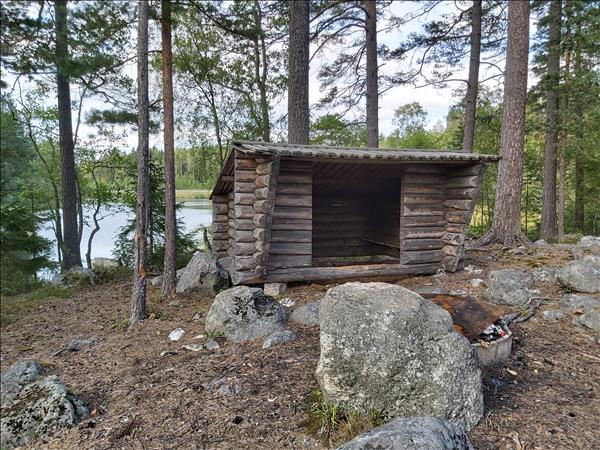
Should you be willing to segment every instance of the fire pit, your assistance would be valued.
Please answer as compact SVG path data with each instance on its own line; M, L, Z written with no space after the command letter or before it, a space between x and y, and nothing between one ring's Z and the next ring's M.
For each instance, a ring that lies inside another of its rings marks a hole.
M482 366L490 366L505 361L510 356L512 348L513 336L509 330L507 334L499 339L493 341L481 343L480 342L472 343L473 347L477 353Z

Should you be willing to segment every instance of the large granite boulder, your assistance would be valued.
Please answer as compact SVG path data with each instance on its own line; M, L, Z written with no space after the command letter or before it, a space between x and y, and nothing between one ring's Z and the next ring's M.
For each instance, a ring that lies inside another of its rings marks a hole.
M75 266L62 273L55 276L51 279L50 283L58 286L69 287L85 286L94 284L96 280L96 275L93 270L79 266Z
M345 408L365 413L373 409L384 410L390 417L429 415L448 420L469 430L480 420L483 414L482 382L479 361L467 339L455 332L450 314L430 301L400 286L383 283L359 283L353 282L329 289L320 306L320 341L321 351L316 373L321 390L328 401L341 404Z
M573 318L573 324L578 325L591 330L595 332L600 332L600 311L593 310L595 311L588 311L581 315L578 315Z
M2 416L0 422L0 445L2 449L10 449L27 444L34 440L46 440L63 428L74 426L89 415L89 411L82 401L68 391L65 385L54 375L44 375L40 365L34 362L27 362L15 365L2 374Z
M488 288L485 293L486 300L493 304L514 305L524 305L529 301L530 297L529 289L533 286L533 277L531 273L514 269L503 269L501 270L494 270L489 273L487 284Z
M298 307L294 310L290 316L290 320L297 323L308 326L319 326L319 308L320 302L316 301L302 305Z
M104 271L117 268L119 267L119 263L116 259L110 258L100 257L96 257L91 260L92 269L95 271Z
M250 288L246 286L238 286L219 293L216 297L206 317L206 331L210 333L221 332L228 339L235 342L240 342L266 336L283 329L286 322L286 315L284 307L270 297L266 296L260 288Z
M202 296L213 297L220 291L229 287L230 285L229 275L220 263L214 257L211 253L197 252L193 256L179 277L176 288L176 292L182 294L189 294L194 293Z
M368 449L389 450L469 450L473 449L467 436L463 430L456 425L435 417L403 417L360 435L353 440L338 448L338 450L364 450Z
M598 236L584 236L579 240L578 245L582 247L599 247L600 245L600 237Z
M572 313L577 312L588 312L596 309L600 310L600 298L596 298L577 294L565 294L561 299L559 303L560 309L566 312Z
M560 283L564 286L576 292L591 293L600 293L600 256L587 255L577 260L572 261L559 269L557 276Z

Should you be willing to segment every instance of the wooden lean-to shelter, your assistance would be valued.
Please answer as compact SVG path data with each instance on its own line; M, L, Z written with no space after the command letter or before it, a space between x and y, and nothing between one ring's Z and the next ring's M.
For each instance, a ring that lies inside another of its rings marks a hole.
M465 237L482 180L486 163L499 161L497 156L454 151L422 150L390 150L249 142L235 142L212 193L213 209L213 250L217 258L230 272L235 284L255 284L267 282L318 281L335 279L434 273L441 268L447 271L456 271L463 257Z

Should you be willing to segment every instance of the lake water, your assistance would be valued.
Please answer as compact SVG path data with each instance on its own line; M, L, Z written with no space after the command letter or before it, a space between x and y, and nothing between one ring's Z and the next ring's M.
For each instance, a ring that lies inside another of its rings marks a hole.
M92 258L97 257L112 257L112 253L115 237L121 227L130 219L135 217L134 212L116 205L109 207L102 207L100 216L105 217L99 221L101 229L95 234L92 245ZM184 223L185 229L188 232L194 231L201 226L209 226L212 221L212 209L210 200L191 200L191 201L180 202L184 205L177 213L178 218ZM85 254L87 250L87 242L90 233L93 228L93 224L91 220L91 212L94 210L90 208L84 211L85 218L91 223L85 225L81 247L81 255L85 266ZM52 257L56 261L56 245L54 235L54 231L49 224L39 232L39 234L55 243L52 249ZM196 239L201 239L201 234L197 234Z

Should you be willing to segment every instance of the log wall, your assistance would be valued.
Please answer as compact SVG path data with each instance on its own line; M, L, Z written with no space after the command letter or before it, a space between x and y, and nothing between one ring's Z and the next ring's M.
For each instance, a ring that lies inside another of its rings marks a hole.
M443 239L446 229L444 201L445 168L440 166L419 164L407 166L404 172L401 185L401 203L400 226L401 250L401 263L412 266L440 264L444 258Z
M445 184L444 216L446 221L445 231L443 240L444 244L444 256L442 266L444 270L452 272L456 271L464 257L464 245L465 239L484 176L485 164L479 164L449 168Z

